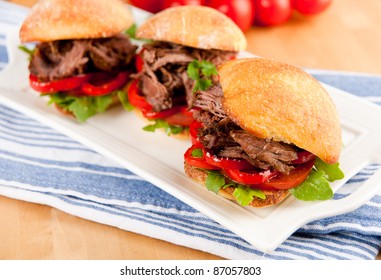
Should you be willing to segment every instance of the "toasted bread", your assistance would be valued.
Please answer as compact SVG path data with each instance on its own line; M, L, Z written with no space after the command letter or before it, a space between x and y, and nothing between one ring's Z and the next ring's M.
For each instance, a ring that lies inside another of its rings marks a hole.
M166 9L154 15L147 20L137 29L136 36L139 38L169 42L201 49L215 49L229 51L237 51L244 50L247 44L245 36L241 30L229 17L213 8L202 6L188 5L190 6L178 6Z
M330 96L318 81L300 68L272 60L259 58L248 58L228 61L219 68L220 82L224 93L222 104L227 115L242 128L258 137L271 139L295 145L312 153L327 163L333 163L338 162L342 147L341 130L337 110Z
M30 13L22 24L19 34L22 43L29 42L47 42L57 40L76 39L104 38L113 36L127 29L134 24L134 20L126 4L119 0L39 0L32 8Z

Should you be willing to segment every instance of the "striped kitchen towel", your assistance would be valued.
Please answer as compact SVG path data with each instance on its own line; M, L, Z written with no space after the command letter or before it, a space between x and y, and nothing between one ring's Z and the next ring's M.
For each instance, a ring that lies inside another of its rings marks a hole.
M13 109L0 104L0 195L27 201L49 205L73 215L185 246L205 251L230 259L374 259L380 249L381 241L381 194L375 196L363 206L352 212L312 222L301 227L272 253L264 253L257 250L244 240L203 214L102 155L47 126ZM342 89L381 105L381 77L369 75L309 69L318 80ZM0 1L0 69L7 65L8 55L4 46L7 26L14 26L20 23L28 9ZM343 197L365 181L381 167L377 164L370 164L353 177L335 195L336 199Z

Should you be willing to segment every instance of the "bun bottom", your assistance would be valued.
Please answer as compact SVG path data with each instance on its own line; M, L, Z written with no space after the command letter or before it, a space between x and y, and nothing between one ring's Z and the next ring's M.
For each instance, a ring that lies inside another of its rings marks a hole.
M264 194L266 195L266 199L262 199L254 197L253 201L248 205L252 207L259 208L266 207L278 204L286 198L289 194L289 190L274 190L276 191L268 190L263 190ZM198 182L205 186L206 176L207 178L207 171L193 167L186 163L184 165L184 170L187 176ZM221 189L217 194L229 200L236 201L236 199L233 195L234 187L228 187L225 189Z

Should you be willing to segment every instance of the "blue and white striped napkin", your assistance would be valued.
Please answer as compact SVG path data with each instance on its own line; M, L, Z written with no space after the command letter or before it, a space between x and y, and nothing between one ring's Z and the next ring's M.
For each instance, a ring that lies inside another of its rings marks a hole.
M257 250L241 238L191 207L110 160L72 139L10 108L0 104L0 195L52 206L70 214L123 229L214 254L230 259L374 259L381 247L381 193L353 212L312 222L300 228L271 254L266 254ZM357 95L381 105L381 77L361 74L314 70L308 70L319 80ZM20 23L28 9L0 1L0 69L8 63L8 56L4 46L6 26L13 26ZM360 185L379 169L380 165L368 165L334 195L339 199L352 189Z

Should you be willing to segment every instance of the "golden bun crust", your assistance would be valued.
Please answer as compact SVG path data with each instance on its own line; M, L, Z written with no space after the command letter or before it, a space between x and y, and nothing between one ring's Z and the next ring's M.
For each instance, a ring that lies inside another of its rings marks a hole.
M253 201L248 206L259 208L266 207L278 204L286 198L289 194L289 190L279 190L275 191L267 190L263 190L264 194L266 195L266 199L262 199L254 197ZM207 178L207 172L201 169L195 168L185 163L184 166L184 170L187 176L191 178L197 182L205 186L206 176ZM232 194L234 190L234 187L229 187L225 189L220 189L218 195L222 196L227 199L234 201L236 201L236 199Z
M228 17L215 9L203 6L189 5L191 6L178 6L166 9L154 15L144 22L137 30L136 35L138 38L149 39L157 41L164 41L202 49L216 49L228 51L237 51L244 50L247 44L245 36L238 26Z
M33 7L30 13L22 24L19 34L21 42L44 42L57 40L72 39L105 38L113 36L130 27L134 21L129 9L126 4L119 0L39 0Z
M259 137L266 138L293 144L314 154L327 163L336 163L339 159L342 145L340 124L336 109L330 97L318 81L301 69L290 65L262 58L250 58L228 61L219 68L220 81L224 94L222 104L228 116L241 127Z

